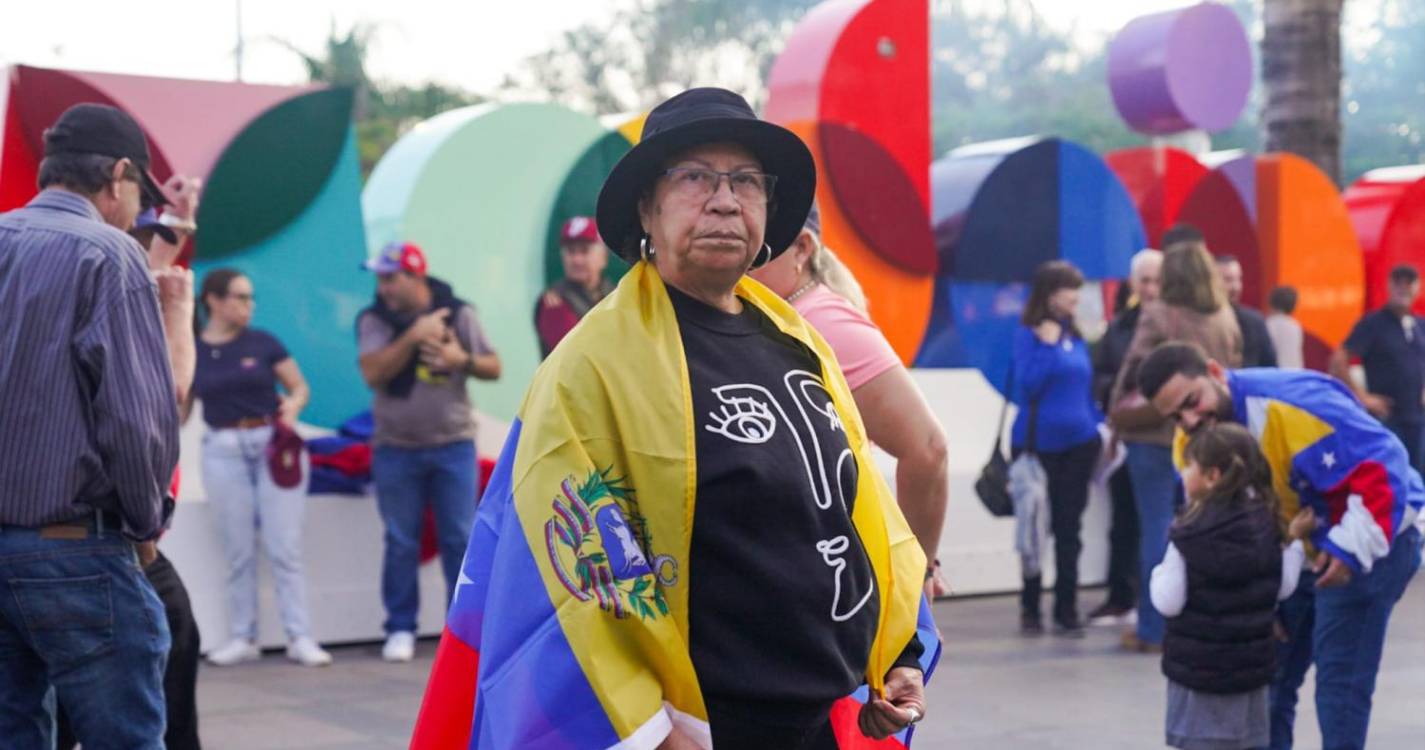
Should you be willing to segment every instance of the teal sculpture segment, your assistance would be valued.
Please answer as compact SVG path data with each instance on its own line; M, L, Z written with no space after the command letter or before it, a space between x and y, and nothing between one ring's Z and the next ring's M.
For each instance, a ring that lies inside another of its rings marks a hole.
M632 145L622 133L614 131L597 140L581 155L560 186L556 195L547 230L544 249L544 275L546 284L551 284L563 278L562 261L560 257L559 234L565 221L574 216L593 217L598 193L605 179L619 159L630 150ZM608 264L604 276L614 283L628 270L629 265L610 251Z
M360 172L353 132L348 124L338 158L328 178L298 216L266 238L223 257L197 257L192 265L198 278L216 267L234 267L252 279L258 301L252 325L272 332L292 354L311 386L312 399L300 420L329 429L369 406L370 396L359 374L353 322L358 311L370 302L370 280L358 267L364 258L365 236L360 210Z
M556 194L553 188L561 184L583 154L609 131L596 120L553 104L517 104L504 106L478 106L449 112L423 123L397 143L374 170L363 197L368 225L368 247L374 249L395 238L415 242L427 252L430 273L451 283L457 294L473 304L504 368L498 382L476 382L471 390L478 409L499 419L512 420L540 358L532 317L533 304L545 285L545 242Z
M198 222L202 229L194 249L198 257L214 259L240 252L275 234L303 212L329 182L335 166L344 153L351 119L352 91L339 88L321 90L293 97L265 111L240 132L223 151L206 182L204 199L199 210Z
M402 223L411 195L431 160L455 133L472 121L497 108L496 104L481 104L448 111L419 123L394 144L375 166L362 193L362 204L367 229L368 255L373 255L388 242L405 239ZM471 197L483 194L479 181L473 173L465 191Z

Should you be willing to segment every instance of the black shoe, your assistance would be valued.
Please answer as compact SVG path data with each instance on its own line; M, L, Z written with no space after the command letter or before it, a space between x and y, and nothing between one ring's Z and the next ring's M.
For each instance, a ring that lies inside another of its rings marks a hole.
M1054 633L1056 636L1069 638L1083 638L1085 634L1084 626L1076 615L1062 618L1056 617L1054 621Z
M1111 601L1107 601L1097 607L1088 614L1087 618L1090 622L1101 619L1121 618L1135 609L1135 605L1121 605Z
M1044 634L1044 629L1041 617L1038 613L1021 612L1020 629L1020 633L1025 636L1037 636Z

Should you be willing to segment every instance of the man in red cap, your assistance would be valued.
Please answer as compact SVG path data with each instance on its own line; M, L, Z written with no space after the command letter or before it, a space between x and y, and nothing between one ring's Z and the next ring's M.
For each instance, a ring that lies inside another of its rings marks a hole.
M608 252L591 217L575 216L566 221L560 232L561 259L565 276L555 283L542 294L535 311L535 325L539 337L542 355L546 357L590 309L613 290L613 286L603 275L608 259Z
M362 376L373 391L372 412L374 420L372 474L385 533L381 591L386 612L384 660L400 662L413 658L419 601L418 574L421 535L426 508L434 513L438 546L447 584L447 602L456 585L475 512L478 489L474 411L466 389L467 377L493 381L500 376L501 364L478 321L473 306L455 296L449 284L428 275L426 256L411 242L391 242L364 266L377 275L376 300L358 316L358 352Z

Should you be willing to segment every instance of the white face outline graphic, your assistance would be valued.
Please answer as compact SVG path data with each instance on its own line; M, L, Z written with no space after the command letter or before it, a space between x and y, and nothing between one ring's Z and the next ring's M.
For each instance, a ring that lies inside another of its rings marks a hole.
M838 500L843 510L847 510L847 488L854 495L855 487L843 487L842 478L847 461L854 465L855 457L849 446L834 457L825 455L815 427L816 422L825 420L826 428L834 432L846 432L831 395L819 375L803 370L792 370L784 376L783 383L795 410L791 415L767 388L754 384L731 384L713 388L714 395L724 405L720 411L707 414L712 423L704 425L705 429L739 443L757 445L770 441L779 423L786 428L796 444L816 507L829 511ZM847 577L848 563L844 556L852 549L851 541L845 534L816 542L816 549L823 563L833 571L834 587L830 611L831 621L838 622L848 621L867 604L875 592L873 581L863 596L843 612L843 595L855 596Z

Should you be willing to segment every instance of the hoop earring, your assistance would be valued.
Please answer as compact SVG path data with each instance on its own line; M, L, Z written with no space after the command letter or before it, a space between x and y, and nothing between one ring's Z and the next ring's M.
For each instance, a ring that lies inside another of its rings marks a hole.
M648 236L644 235L640 240L640 257L647 262L653 262L656 252Z
M771 261L772 255L770 245L764 242L762 246L759 250L753 261L752 268L759 268Z

